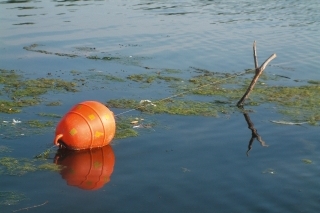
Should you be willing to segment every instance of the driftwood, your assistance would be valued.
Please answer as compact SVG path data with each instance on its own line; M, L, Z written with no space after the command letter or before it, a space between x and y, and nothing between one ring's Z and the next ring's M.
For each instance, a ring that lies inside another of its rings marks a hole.
M258 80L258 79L265 69L269 62L275 58L276 58L276 54L272 54L260 67L258 67L258 63L256 49L256 43L254 40L253 47L253 54L255 66L255 74L247 90L243 96L239 101L237 104L238 107L242 107L244 104L245 98L246 100L249 96L249 95L253 89L255 85Z

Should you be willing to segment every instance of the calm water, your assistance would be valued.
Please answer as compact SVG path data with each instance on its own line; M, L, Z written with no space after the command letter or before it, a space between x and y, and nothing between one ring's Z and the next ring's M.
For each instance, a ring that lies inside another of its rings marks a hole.
M295 79L304 82L309 79L320 80L320 5L318 1L251 1L247 0L235 1L179 1L123 0L118 1L0 1L0 69L19 70L29 78L43 77L49 73L67 79L74 79L68 73L73 69L85 74L93 71L107 73L121 77L134 73L144 73L166 68L178 69L183 72L177 75L189 76L191 67L223 72L239 72L253 67L252 42L256 40L260 64L274 52L277 56L265 72L290 77L275 84L292 85ZM268 147L262 147L256 140L248 157L246 153L251 133L242 114L222 115L218 118L197 116L143 115L133 111L131 116L145 116L146 120L156 121L158 125L151 130L141 130L139 137L114 141L109 151L110 155L114 154L115 162L110 181L98 190L90 191L71 186L63 175L56 172L36 171L20 176L1 175L0 192L13 192L25 195L22 200L12 205L0 204L0 212L8 212L34 206L29 212L225 212L320 212L320 171L319 126L308 126L276 125L268 121L282 118L270 107L262 106L253 108L254 112L249 114L252 121ZM92 83L77 93L66 93L44 96L46 102L60 100L64 105L48 109L45 104L25 109L22 113L13 115L0 114L0 121L16 119L23 120L33 119L39 111L64 115L75 103L91 99L103 102L115 98L158 99L172 94L170 88L159 85L145 89L136 84L98 83L93 78ZM41 135L37 134L9 139L1 138L0 144L10 148L12 152L0 152L0 157L5 156L31 158L52 145L54 134L53 129ZM88 55L120 57L120 61L99 61L86 59ZM38 48L50 54L28 51L22 47L38 44ZM63 57L62 54L75 54L80 57ZM309 159L313 164L305 164L301 159ZM124 111L119 109L112 109L116 114Z

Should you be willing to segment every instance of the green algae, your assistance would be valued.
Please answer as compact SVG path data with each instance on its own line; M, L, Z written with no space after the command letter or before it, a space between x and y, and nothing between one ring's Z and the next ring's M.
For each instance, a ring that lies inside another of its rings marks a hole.
M60 106L63 104L59 101L54 101L47 103L46 106Z
M0 122L0 128L1 132L0 136L1 138L10 139L28 136L31 135L41 135L47 132L51 132L52 131L54 127L58 122L59 117L54 116L54 117L49 116L49 117L45 116L40 120L21 120L23 121L13 119L11 120L4 120Z
M45 45L35 44L23 47L25 50L39 53L49 55L54 55L64 57L74 58L77 57L85 57L86 59L93 60L111 61L127 65L142 66L140 61L148 59L148 57L138 56L116 56L109 54L106 56L98 56L101 55L105 55L105 53L103 52L99 53L99 55L96 54L94 55L85 56L80 54L66 53L56 52L45 50ZM92 52L97 52L95 47L91 47L89 50L91 51L85 51L89 49L83 48L85 49L81 48L77 50L83 51L87 52L85 53Z
M320 121L320 114L319 110L320 104L320 85L308 85L304 86L292 87L288 87L276 86L278 87L270 86L262 87L254 89L253 98L262 103L272 103L276 104L279 108L279 112L280 112L293 118L298 121L301 120L309 121L311 123L315 124L315 122Z
M174 69L166 68L163 70L163 72L173 74L177 74L182 73L182 71L178 69Z
M36 167L40 170L54 171L59 172L63 167L61 165L57 165L53 163L44 163L39 165Z
M8 147L3 145L0 145L0 153L10 152L13 150Z
M315 84L320 85L320 80L315 81L317 80L309 80L308 83L311 84Z
M157 80L159 80L167 82L178 81L182 81L182 79L177 77L167 76L152 74L132 74L134 75L129 75L127 78L130 80L137 82L148 83L152 83Z
M138 136L138 132L136 131L131 128L119 128L119 130L117 130L115 137L115 139L122 139L130 137L136 137Z
M122 58L118 57L106 56L107 57L102 57L101 60L105 60L109 61L114 60L118 60Z
M168 69L159 69L155 72L128 75L126 79L132 81L149 85L162 82L164 87L169 86L174 92L173 97L179 97L178 100L172 98L152 102L155 104L140 105L139 100L121 99L108 100L108 107L128 109L136 109L143 112L154 114L164 113L176 115L188 115L217 116L221 113L229 113L237 111L236 105L236 101L240 99L246 90L251 80L254 70L246 70L239 74L235 74L214 72L204 69L194 67L190 67L192 76L186 79L174 76L173 75L180 74L182 70ZM278 111L284 115L290 117L295 121L307 121L311 124L317 124L320 119L320 114L318 111L320 100L320 86L317 80L309 80L307 85L286 87L282 86L269 86L267 82L279 80L278 75L268 75L264 73L256 86L250 95L249 99L245 101L245 106L256 106L264 104L275 106ZM4 77L0 78L0 83L4 85L2 89L2 94L8 94L7 100L0 100L0 112L11 113L15 113L20 112L22 107L28 106L32 106L42 103L40 97L50 91L67 91L74 92L78 90L75 82L67 82L56 79L41 78L21 81L22 76L11 70L1 70ZM99 73L95 73L90 79L94 81L106 80L106 82L111 81L115 83L124 81L126 80L114 75ZM134 60L135 57L107 56L99 56L93 55L86 58L98 60L119 60L123 62L127 60ZM199 101L201 96L206 96L212 98L210 101ZM81 72L72 69L71 74L79 76ZM39 45L35 44L25 49L30 49L35 50ZM46 105L60 105L60 102L52 102ZM134 134L130 129L129 133ZM183 94L184 99L180 98Z
M121 117L121 118L116 120L116 130L115 139L122 139L130 137L134 137L138 136L138 132L132 128L132 126L130 122L134 119L131 117Z
M27 120L27 123L30 127L37 128L53 127L54 126L54 122L52 121L45 121L33 120L29 120L28 122Z
M247 71L241 75L233 75L213 72L193 67L199 75L194 76L189 79L174 79L173 81L183 82L171 87L176 89L176 93L175 97L185 95L209 96L213 98L213 102L205 102L189 100L173 100L175 99L156 100L146 105L140 105L139 100L119 99L109 100L106 104L110 107L128 109L134 109L148 113L163 113L181 115L217 116L221 113L229 113L237 111L235 102L240 99L245 92L251 80L243 74L250 74L252 70ZM273 104L277 108L279 112L286 116L290 117L295 121L306 121L310 124L316 125L320 119L320 114L319 110L320 104L320 86L314 79L309 85L295 86L270 86L264 82L257 84L249 98L245 103L245 106L256 106L264 104ZM136 74L134 75L129 75L128 79L138 82L148 83L150 84L162 79L161 75L149 74ZM264 80L268 81L269 79L276 80L274 76L270 78L265 75ZM165 82L171 83L171 80Z
M0 191L0 206L3 205L15 205L19 203L21 201L26 199L26 196L24 194L15 192L13 191Z
M29 172L33 172L37 170L37 168L33 160L25 159L19 159L11 157L3 157L1 158L0 159L0 168L4 168L4 173L8 175L15 175L20 176L25 174Z
M96 56L97 55L93 55L91 56L87 56L87 59L96 60L100 60L100 57Z
M156 76L151 76L147 74L135 74L133 75L129 75L127 78L130 80L137 82L147 83L151 83L155 80Z
M313 163L312 160L308 159L302 159L302 162L305 164L312 164Z
M122 139L130 137L134 137L138 136L140 131L144 130L148 131L149 130L154 131L154 129L153 129L157 124L156 122L152 121L149 120L151 119L146 119L142 117L124 116L120 116L122 117L117 116L116 119L116 132L115 139Z
M64 92L62 91L71 92L76 92L78 91L76 83L71 81L65 81L60 79L48 78L27 79L13 70L8 70L0 69L1 76L0 77L0 85L4 85L1 87L2 100L0 100L0 112L12 114L21 112L21 107L33 106L42 103L41 96L46 94L50 92Z
M124 82L126 81L122 78L118 77L114 75L103 73L96 73L96 72L91 74L86 78L88 79L92 79L98 81L102 81L109 82L107 81L118 82Z
M33 44L31 44L31 45L23 47L23 49L27 50L28 51L36 52L44 54L55 55L65 57L72 57L70 58L78 57L78 55L74 54L63 53L59 53L43 50L39 49L35 49L38 47L43 46L45 45Z
M111 107L128 109L129 108L136 108L142 112L153 113L163 113L181 115L190 115L217 116L221 113L228 113L236 111L232 106L244 93L250 81L250 77L243 74L251 74L251 70L239 75L214 72L197 68L192 68L197 75L193 76L188 79L184 79L170 75L180 72L179 70L165 69L155 73L139 74L134 74L127 76L127 79L136 82L149 84L162 82L166 83L175 90L177 94L181 93L187 98L188 95L204 96L209 96L214 99L210 102L205 102L190 100L179 100L169 99L165 101L153 101L158 106L140 106L137 100L121 99L108 101L108 105ZM270 86L264 82L256 85L249 98L245 103L246 106L256 106L267 103L276 105L279 112L294 119L296 121L307 121L311 124L316 124L320 119L320 114L318 111L320 100L320 86L315 79L307 83L307 85L286 87L280 86ZM76 87L76 83L63 81L59 79L48 79L44 78L21 80L23 77L12 70L0 70L3 75L1 76L0 83L4 85L2 88L3 94L7 95L9 100L0 100L0 111L7 113L16 113L20 112L22 107L38 105L43 101L39 97L51 91L68 91L73 92L77 91ZM116 76L108 74L97 74L99 80L104 79L115 82L124 82L125 80ZM46 106L53 105L61 105L61 102L51 102ZM70 71L76 75L82 74L77 71ZM266 75L264 75L267 82L270 78ZM276 80L272 76L271 80Z
M45 117L58 118L62 118L62 116L57 114L51 113L44 113L42 112L37 114L40 116Z
M163 113L175 115L193 115L212 116L216 117L220 113L228 113L228 108L218 104L211 102L204 102L185 100L177 100L169 99L162 101L155 102L143 104L140 104L138 101L125 99L115 99L107 101L107 106L115 108L130 108L135 109L142 112L153 114L158 114Z
M16 158L10 157L1 157L0 160L0 174L2 174L14 176L21 176L31 172L41 171L45 170L50 171L60 171L61 167L52 163L47 162L43 163L43 158L39 160L39 159Z

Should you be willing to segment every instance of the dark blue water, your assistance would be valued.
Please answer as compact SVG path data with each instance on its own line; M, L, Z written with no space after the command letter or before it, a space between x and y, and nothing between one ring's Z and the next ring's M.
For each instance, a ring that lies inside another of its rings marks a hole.
M16 1L0 1L0 68L19 71L29 78L43 77L48 73L67 80L75 78L69 71L75 70L81 73L81 77L93 80L78 93L56 93L43 96L46 102L61 100L62 106L48 108L45 104L26 108L19 114L0 114L0 121L18 119L22 121L39 118L38 112L56 113L62 115L78 102L86 100L94 100L105 102L110 99L121 98L149 99L154 100L172 95L172 89L165 84L157 84L148 88L138 83L104 82L95 75L101 73L124 77L134 73L147 73L167 68L181 70L175 75L187 78L192 73L190 66L215 71L232 73L253 67L252 44L256 39L260 64L274 52L278 56L264 72L291 77L273 84L293 85L295 79L303 82L310 79L319 80L320 34L320 4L316 1L193 1L182 1ZM24 195L18 202L10 205L0 200L0 212L10 212L18 210L37 212L235 212L314 212L320 211L319 156L319 127L307 125L277 125L269 121L284 118L271 106L251 107L250 119L268 147L263 147L256 139L247 157L248 145L251 135L243 114L237 111L233 114L216 117L164 115L145 115L135 111L128 114L158 123L153 129L140 129L138 137L115 140L111 146L116 159L110 181L94 192L69 185L59 172L43 171L30 172L20 176L7 174L0 171L0 192L13 192ZM0 145L11 148L11 152L0 152L0 157L31 158L52 146L54 127L41 134L27 134L17 137L0 139ZM104 61L86 59L90 55L118 57L122 60ZM38 49L47 51L51 54L28 51L22 47L38 44ZM76 58L58 56L53 53L77 54ZM112 109L116 115L125 110ZM304 163L303 159L312 160L311 164ZM54 153L47 162L54 162Z

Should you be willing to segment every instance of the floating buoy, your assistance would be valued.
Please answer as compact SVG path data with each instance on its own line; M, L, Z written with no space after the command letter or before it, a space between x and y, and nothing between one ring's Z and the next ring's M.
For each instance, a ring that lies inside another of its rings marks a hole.
M60 173L62 178L66 181L68 185L77 187L82 189L89 190L95 190L100 188L110 181L111 173L112 175L115 162L115 156L113 151L110 145L104 146L105 147L90 149L77 151L65 149L59 149L56 155L54 160L56 164L62 166Z
M98 102L94 101L86 101L78 104L73 107L61 120L58 124L56 129L55 136L54 144L58 146L73 150L91 149L92 148L101 147L109 144L113 138L115 134L116 126L113 112L109 110L106 106Z

